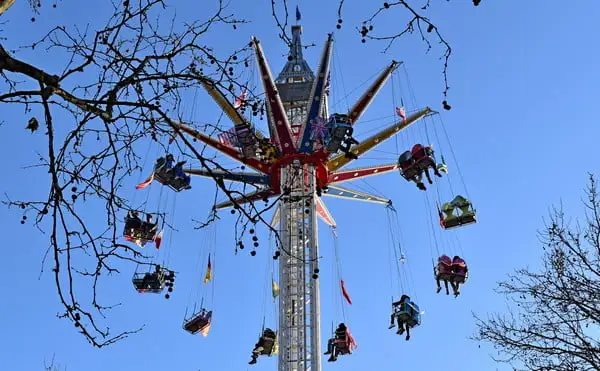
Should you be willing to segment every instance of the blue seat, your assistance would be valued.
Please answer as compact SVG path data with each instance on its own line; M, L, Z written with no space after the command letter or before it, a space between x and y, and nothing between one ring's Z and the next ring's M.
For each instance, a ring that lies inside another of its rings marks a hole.
M418 305L411 301L407 301L400 304L399 309L395 314L401 321L407 323L411 328L420 325L421 321L420 315L420 311Z
M335 113L331 115L328 121L327 126L328 131L326 141L326 148L329 153L335 153L342 147L349 144L352 138L353 128L347 115Z
M191 179L189 175L184 174L182 168L177 169L173 167L173 161L169 161L162 157L156 161L154 172L154 179L158 182L173 189L174 191L179 192L185 189L190 189Z

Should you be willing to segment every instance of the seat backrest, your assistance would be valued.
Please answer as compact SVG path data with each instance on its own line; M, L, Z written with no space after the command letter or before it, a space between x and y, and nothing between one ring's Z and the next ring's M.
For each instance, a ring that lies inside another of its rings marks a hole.
M405 301L404 303L403 301L399 307L399 312L401 312L410 313L411 311L410 305L410 301Z
M344 328L342 329L338 327L335 332L335 338L338 339L345 339L346 337L347 332L347 328Z
M157 169L164 166L165 165L167 161L165 157L161 157L159 158L158 158L155 164L155 168Z
M263 350L262 354L268 354L272 353L273 349L275 344L276 338L266 337L262 337L263 346L264 350Z
M437 274L447 274L452 272L452 268L450 264L447 264L442 262L438 262L437 269Z
M419 307L416 303L411 301L410 304L410 306L413 312L419 313Z
M401 164L408 162L410 162L411 159L412 161L412 155L410 151L406 151L400 155L398 162Z
M444 213L446 214L446 217L453 216L453 214L455 207L452 203L448 202L447 202L443 204L441 208Z
M457 207L461 208L465 206L470 206L471 204L469 200L460 195L457 195L453 200L451 203L455 205Z
M466 272L467 268L466 262L461 258L455 258L452 262L452 268L455 273L463 274Z
M454 259L453 257L452 264L455 265L466 266L466 264L465 260L459 257L455 257Z
M443 263L449 265L453 262L452 261L450 257L444 254L438 258L438 262L441 263Z
M427 155L426 154L424 147L420 144L416 144L412 147L411 152L412 154L415 159L419 159Z

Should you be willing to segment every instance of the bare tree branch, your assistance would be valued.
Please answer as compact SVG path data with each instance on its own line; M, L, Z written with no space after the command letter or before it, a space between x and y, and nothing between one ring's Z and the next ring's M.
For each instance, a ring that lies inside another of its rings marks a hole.
M586 219L584 225L571 225L567 222L562 208L554 208L544 231L539 233L544 252L541 271L536 273L528 269L520 269L510 276L510 280L499 284L498 292L506 296L510 304L510 311L507 315L493 314L486 319L476 318L479 329L474 338L490 342L506 356L496 359L505 362L520 362L529 370L600 370L600 339L598 335L600 320L600 202L596 179L591 174L584 204L586 208Z
M195 143L173 128L173 120L182 121L182 103L185 93L202 87L207 80L228 92L238 85L235 70L247 63L248 44L224 57L218 56L210 46L203 45L202 38L217 24L238 24L244 22L227 13L223 2L215 1L218 6L213 14L205 20L175 27L175 19L165 31L164 20L158 21L165 7L163 0L132 0L113 4L114 13L103 27L94 32L57 27L29 47L34 49L42 47L66 58L63 72L51 73L36 65L17 58L4 42L0 42L0 74L4 79L0 84L0 104L23 105L27 110L38 104L43 110L43 126L48 139L46 153L41 155L39 166L46 168L50 177L47 197L41 200L4 200L6 205L23 209L23 224L32 213L35 225L42 230L49 230L53 272L59 298L66 310L58 317L70 319L91 344L101 347L125 338L142 328L114 332L103 324L107 311L121 303L101 304L97 290L101 277L119 273L118 261L150 266L149 256L145 256L129 245L121 243L121 221L127 210L136 208L127 198L123 186L125 179L143 170L140 146L151 141L159 145L175 135L175 144L181 151L198 160L203 168L227 170L195 148ZM103 203L106 227L99 230L84 215L83 204L89 205L92 199L94 204ZM251 204L245 207L237 207L243 225L264 222L262 209ZM217 185L231 200L241 194L217 180ZM83 282L90 282L91 298L86 298ZM35 132L38 126L36 118L31 118L28 128ZM69 114L73 124L66 124L64 117ZM60 128L53 118L61 114ZM242 239L245 228L236 237Z

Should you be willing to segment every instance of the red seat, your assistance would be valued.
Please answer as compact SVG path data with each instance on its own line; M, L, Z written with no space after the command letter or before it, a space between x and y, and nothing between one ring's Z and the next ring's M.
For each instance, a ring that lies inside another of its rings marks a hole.
M454 258L451 264L453 272L459 274L463 274L463 276L466 272L467 268L466 262L461 258Z
M436 279L446 280L450 280L451 279L453 275L452 262L448 256L447 255L443 255L438 258L438 263L436 269Z
M344 338L334 338L333 341L338 350L338 354L343 355L352 354L352 350L358 347L348 328L346 328L345 334Z
M435 161L432 156L432 150L430 146L425 147L420 144L415 144L411 150L412 157L419 166L420 168L424 170L430 167L435 167L436 165Z
M468 269L466 263L462 258L458 257L454 258L451 265L453 274L453 282L462 283L466 281L467 277L467 273Z
M420 144L416 144L412 147L411 152L412 156L416 162L427 156L427 154L425 148Z
M334 339L334 343L336 346L338 350L339 354L343 355L347 354L351 354L349 337L346 335L344 339Z

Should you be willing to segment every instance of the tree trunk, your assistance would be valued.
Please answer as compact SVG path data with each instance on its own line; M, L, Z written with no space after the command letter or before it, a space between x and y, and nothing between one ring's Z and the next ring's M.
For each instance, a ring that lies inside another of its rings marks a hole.
M8 8L14 4L15 0L0 0L0 15L2 15Z

